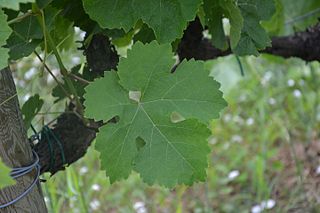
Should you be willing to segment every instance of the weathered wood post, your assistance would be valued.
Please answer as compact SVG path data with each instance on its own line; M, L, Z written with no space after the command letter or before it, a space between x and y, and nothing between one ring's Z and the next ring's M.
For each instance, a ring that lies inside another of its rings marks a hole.
M28 142L26 130L25 130L19 105L16 90L10 69L8 68L0 70L0 156L6 165L10 167L17 167L29 165L33 162L33 157L31 148ZM1 209L0 212L10 212L19 213L23 212L34 213L46 213L47 211L41 191L40 184L37 184L26 196L11 206ZM18 196L28 188L33 181L36 175L35 171L34 171L17 179L16 185L0 190L0 205L12 200Z

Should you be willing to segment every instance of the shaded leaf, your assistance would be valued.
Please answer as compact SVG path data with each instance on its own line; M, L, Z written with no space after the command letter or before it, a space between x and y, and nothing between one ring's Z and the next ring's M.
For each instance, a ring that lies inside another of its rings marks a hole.
M128 32L135 24L140 19L154 30L157 40L162 43L171 42L178 38L182 37L183 31L186 27L188 22L194 19L202 0L170 0L162 1L152 0L148 1L138 0L135 1L121 0L115 2L110 0L94 1L96 0L84 0L83 3L85 10L93 20L97 21L101 27L113 29L114 28L121 28Z

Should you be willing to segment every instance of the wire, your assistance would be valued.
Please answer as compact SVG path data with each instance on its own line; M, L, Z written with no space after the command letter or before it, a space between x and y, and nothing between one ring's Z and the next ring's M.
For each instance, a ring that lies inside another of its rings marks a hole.
M10 174L12 178L16 179L24 175L29 173L35 169L36 169L36 176L30 186L22 193L14 199L13 200L6 203L0 205L0 209L7 207L14 204L15 203L24 197L31 191L38 181L39 179L40 173L40 169L41 167L39 163L39 157L35 151L33 150L32 150L34 161L31 165L23 167L15 168L13 168Z

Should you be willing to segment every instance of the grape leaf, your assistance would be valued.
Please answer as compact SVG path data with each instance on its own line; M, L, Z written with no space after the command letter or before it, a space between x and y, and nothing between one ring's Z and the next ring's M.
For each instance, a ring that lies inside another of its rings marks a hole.
M8 60L9 56L8 53L8 49L7 49L3 47L6 43L7 38L10 36L11 32L12 32L10 27L8 25L6 19L7 21L7 17L4 13L3 10L0 10L0 23L1 27L0 34L0 69L4 68L4 67L8 66Z
M187 27L187 22L193 20L195 17L199 7L202 2L201 0L164 0L166 1L152 0L147 1L141 0L132 1L124 0L120 0L115 2L111 0L103 0L99 1L91 0L83 0L84 9L92 19L98 22L101 27L106 28L123 28L125 31L129 31L135 24L140 19L148 25L154 30L157 40L161 43L171 42L178 38L182 37L183 30Z
M206 140L210 134L206 125L211 119L218 118L220 110L224 108L226 104L219 89L220 85L214 80L204 68L203 62L191 60L182 62L172 75L170 71L175 62L170 44L160 45L155 41L145 45L140 42L135 43L129 52L127 58L121 58L118 67L118 72L106 72L104 77L96 80L86 88L85 101L86 110L85 115L90 118L107 121L116 116L120 118L117 123L109 123L101 128L97 136L96 149L101 152L101 158L102 168L106 170L111 182L127 178L133 169L139 173L144 181L149 184L157 183L168 187L172 187L177 184L191 184L197 181L203 181L206 175L207 161L207 155L210 151Z
M1 189L7 186L13 185L15 182L10 176L10 168L8 168L2 161L0 157L0 189Z
M19 10L19 4L22 3L35 2L35 0L0 0L0 7L8 8L11 9L15 10Z
M270 18L275 11L275 6L273 0L239 0L238 5L241 11L244 21L240 40L237 46L233 51L239 55L259 55L258 50L263 49L271 45L271 41L267 33L261 25L260 23L262 20L266 20Z
M21 110L24 117L24 122L26 129L29 129L32 121L34 118L40 111L44 103L45 102L41 99L40 98L38 94L36 94L28 99L24 104L22 107L22 110Z

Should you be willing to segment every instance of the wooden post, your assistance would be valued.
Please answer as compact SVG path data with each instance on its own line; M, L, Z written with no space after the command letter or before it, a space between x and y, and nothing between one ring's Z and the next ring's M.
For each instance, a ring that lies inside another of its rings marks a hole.
M10 69L8 68L0 70L0 156L5 164L10 167L17 167L29 165L33 162L33 158L31 148L28 142L26 130L25 130L19 105L16 90ZM41 190L40 184L38 183L29 194L13 205L0 210L0 212L10 212L19 213L23 212L34 213L46 213L47 211ZM18 196L28 188L34 179L36 173L34 171L26 175L17 179L16 185L0 190L0 204L7 203Z

